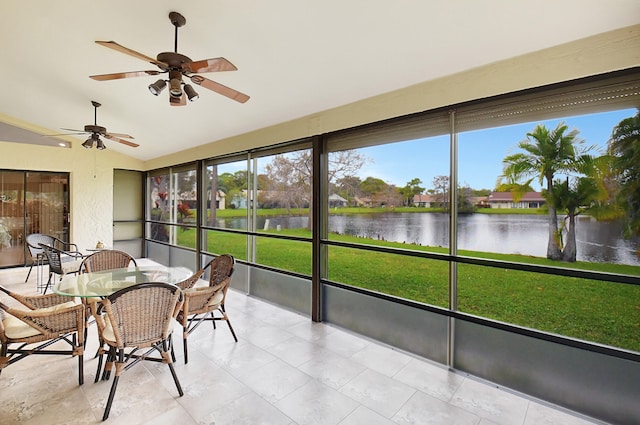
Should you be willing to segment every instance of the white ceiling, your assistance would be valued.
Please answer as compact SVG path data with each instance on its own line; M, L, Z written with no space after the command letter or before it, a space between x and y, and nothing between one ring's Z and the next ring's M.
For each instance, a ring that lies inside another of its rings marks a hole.
M106 140L108 148L145 160L268 126L425 81L607 31L640 23L640 0L321 0L107 0L98 1L76 0L3 0L0 4L0 113L43 129L44 134L60 133L62 127L80 129L94 121L91 99L102 103L97 122L109 131L133 135L140 147L132 148ZM146 88L159 77L148 76L102 82L91 80L88 75L157 69L154 65L93 43L97 40L111 40L151 57L174 49L174 28L167 15L174 10L183 14L188 23L179 29L178 52L197 60L223 56L238 67L238 71L202 74L206 77L252 96L244 105L195 85L201 99L182 107L169 106L167 89L156 98ZM0 140L20 142L25 140L7 140L17 134L5 132L0 125Z

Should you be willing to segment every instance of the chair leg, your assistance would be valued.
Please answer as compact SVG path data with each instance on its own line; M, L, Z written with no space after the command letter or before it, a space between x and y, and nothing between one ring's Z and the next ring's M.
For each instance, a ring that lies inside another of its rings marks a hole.
M113 400L116 390L118 384L119 376L116 375L113 380L111 388L103 416L102 421L104 421L108 418Z
M79 381L79 385L83 385L84 381L84 358L83 354L78 354ZM79 344L77 340L77 337L74 333L72 340L74 346L74 350L78 350L82 353L84 352L84 342L83 344Z
M25 280L25 282L26 284L30 276L31 270L32 272L33 266L34 264L32 263L29 269L27 276Z
M176 359L173 344L172 334L170 334L168 338L169 338L168 347L169 350L171 355L171 359L174 364L176 361Z
M78 360L79 364L78 363L79 371L79 385L83 385L84 381L84 367L83 369L84 364L84 360L83 358L84 356L82 354L78 356Z
M119 368L117 365L116 369L116 373L114 377L110 391L105 409L102 420L104 421L108 418L117 387L120 374L118 370ZM118 350L118 358L117 363L124 363L124 350Z
M102 380L109 380L110 376L111 369L112 369L116 360L116 349L112 347L110 347L108 352L107 355L106 361L102 375Z
M184 395L181 385L179 381L172 362L170 360L167 362L175 384L177 389L180 396ZM168 345L167 340L163 340L165 341L162 341L162 348L165 353L166 356L169 357L169 353L167 351Z
M51 271L49 274L48 280L43 292L43 295L45 295L47 291L50 287L51 285L51 281L53 274Z
M188 351L187 342L188 332L186 327L184 327L183 330L183 347L184 361L186 365L188 362Z
M222 315L222 320L225 320L227 323L234 339L237 344L238 340L230 321L225 309L224 305L221 305L219 309L219 310Z
M98 357L98 363L94 381L95 384L99 381L101 372L102 370L103 356L104 356L102 343L96 354L96 357Z
M0 347L0 375L1 373L3 368L7 366L9 361L8 355L8 344L7 344L2 343Z
M228 317L227 316L226 321L227 323L234 339L237 344L238 340L234 330ZM226 314L225 315L226 317Z

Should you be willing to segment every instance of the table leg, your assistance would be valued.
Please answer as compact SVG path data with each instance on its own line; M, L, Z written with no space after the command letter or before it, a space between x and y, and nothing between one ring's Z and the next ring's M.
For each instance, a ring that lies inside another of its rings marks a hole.
M36 257L36 282L37 292L41 294L43 293L46 287L46 282L44 279L44 263L45 263L44 259L43 254L38 254Z

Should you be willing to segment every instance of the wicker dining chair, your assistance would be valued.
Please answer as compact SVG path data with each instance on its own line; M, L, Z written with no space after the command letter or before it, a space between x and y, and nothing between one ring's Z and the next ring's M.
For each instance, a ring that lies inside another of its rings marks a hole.
M198 270L192 275L186 279L180 282L175 284L182 290L190 289L196 285L204 274L206 270L204 268L199 270ZM173 359L174 363L176 360L175 355Z
M173 345L171 339L173 326L172 321L176 316L183 302L182 291L175 285L154 282L135 285L119 290L99 303L94 315L97 325L100 338L108 348L100 347L96 383L99 378L102 366L103 355L108 355L101 379L109 379L110 373L115 363L115 373L102 420L108 419L120 376L127 370L143 360L161 362L168 365L178 392L182 397L183 391L173 366L172 359ZM150 355L158 351L160 357Z
M100 250L84 258L79 268L79 273L88 273L128 267L131 265L137 266L136 260L129 254L123 251L117 250ZM89 319L94 315L92 311L95 307L94 303L100 301L100 298L94 297L82 297L82 302L86 308L85 316L87 320L86 321L85 342L89 325L92 323Z
M83 363L84 345L84 306L78 304L66 297L66 301L60 296L55 294L26 296L17 294L0 286L0 290L22 305L21 307L10 306L0 301L0 343L0 372L6 367L30 355L69 355L78 357L78 381L81 386L84 381ZM66 350L47 348L59 341L63 341L70 345L70 349Z
M184 289L184 302L181 310L176 318L183 328L183 351L185 364L188 363L188 351L187 340L189 335L204 321L211 321L215 330L215 321L225 320L236 343L238 340L225 308L225 300L235 265L235 258L227 253L215 258L200 271L204 273L209 269L209 286L194 286Z
M28 251L31 258L31 264L27 275L24 282L27 283L34 265L42 264L46 261L46 257L42 248L39 244L41 243L59 249L66 251L79 251L77 245L73 243L65 242L53 236L39 233L28 234L25 240Z
M82 253L78 251L73 251L63 250L41 243L39 245L43 250L49 265L49 274L47 282L42 293L46 294L47 290L51 287L53 275L58 274L61 280L66 274L73 274L78 273L83 257Z
M80 268L81 272L94 272L127 267L131 265L137 266L136 260L132 256L125 252L117 250L100 250L84 258Z

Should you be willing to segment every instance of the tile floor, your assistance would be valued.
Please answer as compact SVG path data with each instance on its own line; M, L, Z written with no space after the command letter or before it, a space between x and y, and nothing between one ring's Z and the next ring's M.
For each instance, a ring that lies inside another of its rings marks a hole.
M179 397L166 365L146 362L132 368L122 376L107 423L173 425L212 424L333 425L403 425L407 424L470 425L584 425L600 423L448 370L442 366L354 335L331 326L311 322L308 318L231 290L226 305L240 342L235 343L224 322L214 331L205 323L189 337L189 364L183 363L180 326L175 328L176 370L185 392L184 397ZM93 383L97 361L93 358L97 345L94 325L88 336L84 386L77 385L77 360L62 356L31 356L4 369L0 375L0 424L87 424L100 422L111 382ZM24 285L27 269L0 269L0 284L15 291L35 292L35 276Z

